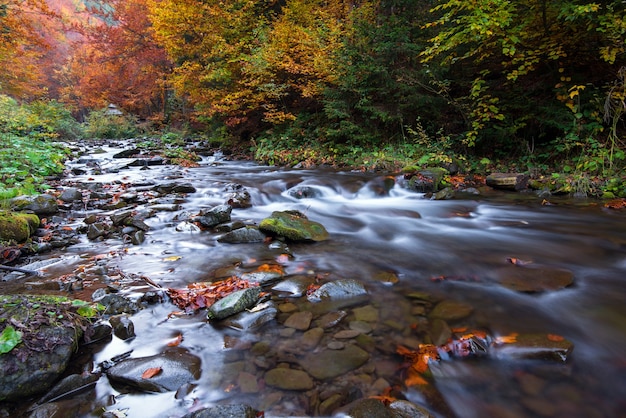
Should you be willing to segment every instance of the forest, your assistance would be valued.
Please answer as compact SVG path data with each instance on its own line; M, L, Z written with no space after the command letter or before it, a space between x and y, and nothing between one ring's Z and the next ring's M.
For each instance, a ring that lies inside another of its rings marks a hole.
M0 0L0 92L5 110L0 119L3 143L14 122L5 104L55 109L54 115L70 116L82 127L96 134L106 106L114 103L141 132L201 135L220 144L248 152L258 161L273 164L336 165L370 169L394 169L405 164L454 166L465 172L518 171L537 176L566 177L582 188L598 187L605 196L626 196L626 180L622 171L626 163L626 6L622 0L571 0L556 2L545 0L233 0ZM61 134L87 135L86 130L64 129ZM121 137L139 132L135 129L107 134ZM46 121L40 111L38 124Z

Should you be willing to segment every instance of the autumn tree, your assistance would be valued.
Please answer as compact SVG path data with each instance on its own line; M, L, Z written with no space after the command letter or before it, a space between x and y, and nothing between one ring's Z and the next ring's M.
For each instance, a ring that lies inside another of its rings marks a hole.
M114 103L129 112L144 117L159 115L164 116L168 92L166 78L171 69L171 64L162 48L153 40L151 25L145 0L124 1L120 0L109 0L88 11L99 19L81 28L84 38L76 43L74 53L68 60L64 69L59 76L66 84L63 92L65 100L75 103L78 107L103 108L109 103Z
M3 0L0 4L0 91L9 94L26 98L32 98L41 96L45 94L41 81L45 78L46 70L38 63L48 47L43 35L42 17L52 15L44 0Z

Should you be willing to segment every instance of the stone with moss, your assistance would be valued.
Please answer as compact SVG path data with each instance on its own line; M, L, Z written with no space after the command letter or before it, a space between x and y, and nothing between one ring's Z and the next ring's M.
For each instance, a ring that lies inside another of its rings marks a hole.
M66 369L73 353L76 351L89 317L96 315L99 310L87 302L70 300L64 297L44 295L0 295L0 330L3 334L7 328L19 336L0 356L0 368L3 372L0 376L0 401L14 400L44 392L54 384ZM5 346L6 341L0 341L1 345Z
M413 174L409 181L407 186L409 189L419 193L432 193L436 192L445 186L444 179L448 172L446 169L439 167L432 167L423 169Z
M25 243L40 225L40 219L36 214L5 211L0 211L0 242L6 242L13 241L19 243Z
M41 194L39 195L29 195L19 196L11 199L10 204L11 209L15 211L31 211L38 215L48 215L58 213L58 206L56 198L54 196L46 194Z
M309 220L305 215L297 211L274 211L271 216L262 220L259 225L259 230L271 235L280 237L290 241L323 241L329 239L329 234L323 225L317 222Z

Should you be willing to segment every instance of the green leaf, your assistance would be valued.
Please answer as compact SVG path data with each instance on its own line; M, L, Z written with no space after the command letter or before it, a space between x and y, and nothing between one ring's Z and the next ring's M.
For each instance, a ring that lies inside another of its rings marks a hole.
M16 346L21 343L22 332L17 331L9 324L3 331L0 335L0 354L4 354L9 352Z

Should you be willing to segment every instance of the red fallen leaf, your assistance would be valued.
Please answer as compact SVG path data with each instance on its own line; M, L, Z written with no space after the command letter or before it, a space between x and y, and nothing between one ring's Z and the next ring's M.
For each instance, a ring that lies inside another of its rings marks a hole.
M287 254L282 254L275 258L278 263L283 263L283 264L288 262L289 260L289 255Z
M307 287L306 294L309 295L313 294L316 290L320 288L321 286L320 284L312 283Z
M167 343L167 346L171 347L175 347L179 345L183 340L183 336L181 332L175 339Z
M560 342L565 340L565 338L559 335L555 334L547 334L547 339L554 342Z
M152 367L154 368L149 368L144 371L141 377L144 379L149 379L161 373L162 372L162 368L160 367Z
M604 204L604 207L611 209L622 209L626 208L626 199L614 199L609 201Z
M516 333L511 333L511 334L504 336L495 337L494 342L497 344L504 344L513 343L517 342L517 336L520 334Z

